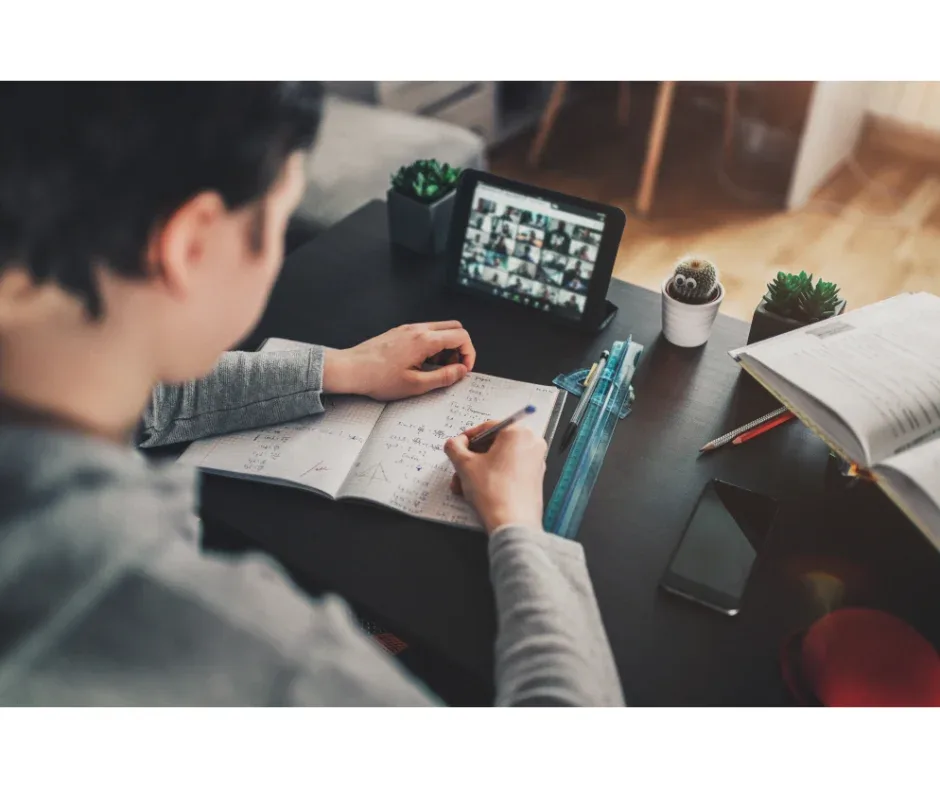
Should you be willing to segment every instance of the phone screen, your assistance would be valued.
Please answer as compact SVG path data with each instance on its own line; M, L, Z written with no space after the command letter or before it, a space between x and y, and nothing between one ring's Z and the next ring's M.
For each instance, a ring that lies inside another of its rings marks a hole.
M737 612L758 553L768 534L777 503L771 498L714 479L703 491L663 581L663 585L670 590L727 613Z

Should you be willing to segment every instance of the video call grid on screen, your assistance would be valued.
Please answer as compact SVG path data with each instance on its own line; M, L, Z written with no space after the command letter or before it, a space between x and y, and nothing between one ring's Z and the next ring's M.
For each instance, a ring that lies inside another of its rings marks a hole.
M604 229L604 217L583 216L540 198L515 193L485 184L478 184L473 195L467 231L462 249L459 280L462 285L484 290L528 306L578 319L584 312L590 279L593 273Z

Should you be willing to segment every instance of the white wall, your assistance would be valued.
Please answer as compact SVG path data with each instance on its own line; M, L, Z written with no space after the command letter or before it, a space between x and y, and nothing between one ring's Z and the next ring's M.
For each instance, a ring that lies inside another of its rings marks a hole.
M940 82L871 82L869 92L869 109L873 114L893 119L912 126L925 128L940 132Z
M864 82L818 82L814 88L789 190L787 205L790 210L804 206L811 195L845 159L853 150L861 131L864 118L870 104L871 84Z

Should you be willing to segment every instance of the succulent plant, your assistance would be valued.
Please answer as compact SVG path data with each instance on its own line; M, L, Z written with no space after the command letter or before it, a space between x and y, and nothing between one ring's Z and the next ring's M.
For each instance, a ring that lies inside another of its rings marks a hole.
M839 289L836 284L819 280L813 289L808 289L800 294L798 306L802 319L808 322L816 322L834 316L841 300L839 296Z
M686 257L677 262L673 276L667 284L667 292L674 299L681 302L691 304L702 304L712 301L718 293L719 285L719 276L717 268L712 262L700 257Z
M767 293L764 297L765 309L782 317L796 319L799 312L798 306L800 295L812 286L812 277L802 271L799 275L779 272L774 280L767 284Z
M802 271L798 274L778 273L775 279L768 283L767 293L764 297L764 307L768 312L804 323L816 322L834 315L841 301L838 286L833 283L820 280L813 284L813 275Z
M410 165L401 167L391 178L392 187L397 192L412 199L429 204L437 201L451 192L455 188L462 170L446 164L441 165L437 160L418 160Z

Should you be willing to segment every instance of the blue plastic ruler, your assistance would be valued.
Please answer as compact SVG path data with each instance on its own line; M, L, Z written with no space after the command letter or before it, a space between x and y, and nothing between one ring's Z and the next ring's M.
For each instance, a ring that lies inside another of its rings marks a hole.
M566 538L575 539L591 493L598 476L620 415L630 396L632 378L644 347L629 338L625 341L613 344L608 362L590 400L552 496L546 508L544 523L545 530Z

